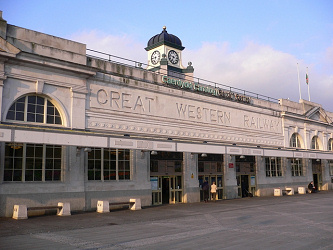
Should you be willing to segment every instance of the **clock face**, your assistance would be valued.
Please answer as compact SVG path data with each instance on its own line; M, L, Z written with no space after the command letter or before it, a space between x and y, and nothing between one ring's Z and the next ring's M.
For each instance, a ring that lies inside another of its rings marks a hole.
M177 52L173 50L170 50L168 54L168 57L169 61L173 64L177 64L179 60L179 58Z
M158 63L160 60L160 52L156 50L156 51L153 52L151 56L151 61L153 65L154 63L154 65Z

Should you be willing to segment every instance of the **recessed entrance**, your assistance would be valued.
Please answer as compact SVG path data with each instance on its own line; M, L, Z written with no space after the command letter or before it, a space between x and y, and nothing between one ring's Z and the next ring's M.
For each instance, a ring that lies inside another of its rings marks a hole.
M170 178L168 177L162 177L162 204L169 204L170 200Z
M150 170L152 189L152 205L166 204L170 204L174 203L183 202L183 179L182 177L183 153L173 152L159 152L155 155L151 155L150 166Z
M253 156L249 156L245 155L247 156L236 156L236 171L237 179L238 193L238 197L248 197L250 194L255 195L256 187L255 172L255 157Z

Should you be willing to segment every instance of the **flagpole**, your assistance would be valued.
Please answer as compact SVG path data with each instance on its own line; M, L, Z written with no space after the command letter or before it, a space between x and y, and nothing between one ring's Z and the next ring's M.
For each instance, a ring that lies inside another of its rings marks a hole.
M301 94L301 88L300 83L299 70L298 64L297 62L297 66L298 78L299 87L299 91L300 101L302 99Z
M310 98L309 85L309 81L308 77L309 79L308 74L308 68L307 66L306 75L306 82L308 86L308 97L310 102Z

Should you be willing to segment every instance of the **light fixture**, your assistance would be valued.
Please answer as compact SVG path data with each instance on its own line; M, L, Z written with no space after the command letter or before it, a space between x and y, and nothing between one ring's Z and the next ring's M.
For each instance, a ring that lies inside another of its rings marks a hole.
M81 151L82 148L84 152L91 152L92 150L92 149L88 147L84 147L78 146L77 149L77 155L79 155Z
M246 156L242 155L241 154L240 159L245 159L245 157Z
M201 156L202 157L207 157L207 154L206 153L202 153Z
M321 159L316 159L317 162L321 161L319 160Z
M151 151L151 155L157 155L157 151Z
M86 147L85 149L84 147L84 152L91 152L93 150L90 148Z

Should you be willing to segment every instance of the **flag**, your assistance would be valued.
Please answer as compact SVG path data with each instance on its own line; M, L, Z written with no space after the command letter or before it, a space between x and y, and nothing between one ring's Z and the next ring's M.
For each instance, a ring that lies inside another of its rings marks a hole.
M308 73L307 75L306 73L306 83L308 86L309 82Z

